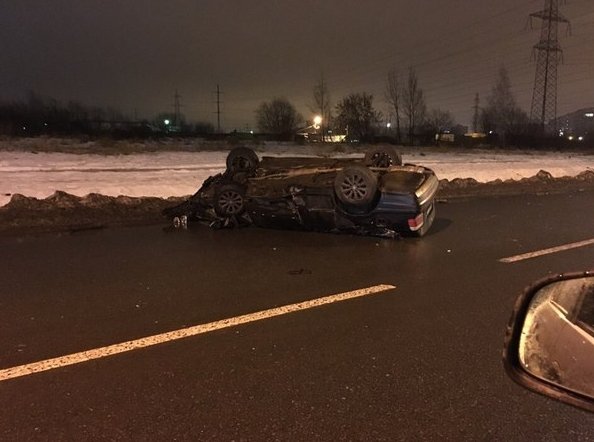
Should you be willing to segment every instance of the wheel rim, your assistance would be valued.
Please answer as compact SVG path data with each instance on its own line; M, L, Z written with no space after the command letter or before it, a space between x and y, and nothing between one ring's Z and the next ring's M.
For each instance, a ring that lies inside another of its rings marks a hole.
M369 188L365 179L362 176L355 174L345 176L341 184L341 188L342 192L346 199L356 202L363 200L367 195L369 191Z
M242 157L238 157L234 159L232 164L234 169L239 170L245 170L250 169L251 165L251 162L246 158Z
M242 195L235 191L228 190L224 192L220 195L218 200L218 204L222 212L227 215L236 215L242 210L243 206L243 199Z

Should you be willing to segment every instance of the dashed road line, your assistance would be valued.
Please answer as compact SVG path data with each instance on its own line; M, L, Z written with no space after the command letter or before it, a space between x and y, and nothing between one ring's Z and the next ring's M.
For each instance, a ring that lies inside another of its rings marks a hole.
M80 352L41 361L0 370L0 382L16 378L106 357L181 339L253 322L271 318L328 304L371 295L395 289L394 285L379 285L342 293L256 312L164 333L103 347Z
M591 245L594 245L594 238L592 239L582 241L559 246L545 249L523 254L505 258L499 259L499 262L506 263L513 263L537 257L550 254Z

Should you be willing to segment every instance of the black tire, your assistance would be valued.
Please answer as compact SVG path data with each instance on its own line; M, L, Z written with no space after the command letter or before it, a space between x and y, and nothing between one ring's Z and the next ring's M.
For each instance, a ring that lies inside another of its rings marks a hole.
M258 155L251 149L246 147L236 147L229 152L226 161L227 170L234 172L244 172L253 173L256 169L259 163Z
M366 209L372 204L375 199L377 191L377 178L368 168L361 166L348 166L338 172L334 182L334 189L338 200L348 208Z
M392 166L398 166L402 165L402 160L401 156L394 147L386 146L372 149L366 152L365 159L365 165L369 167L377 167L386 168Z
M228 218L241 215L245 209L245 187L232 183L223 185L216 191L214 201L214 209L217 214L222 217Z

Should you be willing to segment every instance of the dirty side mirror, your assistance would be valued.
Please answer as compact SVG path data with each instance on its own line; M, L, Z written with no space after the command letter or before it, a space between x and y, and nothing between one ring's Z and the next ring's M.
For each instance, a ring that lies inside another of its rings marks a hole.
M506 332L503 356L504 366L509 376L515 381L528 389L589 411L594 412L594 272L583 272L554 276L538 282L530 287L518 298Z

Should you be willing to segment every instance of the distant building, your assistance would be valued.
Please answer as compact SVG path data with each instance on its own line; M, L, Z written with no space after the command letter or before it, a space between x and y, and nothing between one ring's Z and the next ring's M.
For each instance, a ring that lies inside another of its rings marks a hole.
M569 136L574 136L578 137L581 136L585 138L589 135L594 135L594 107L586 108L558 117L555 125L561 134Z

